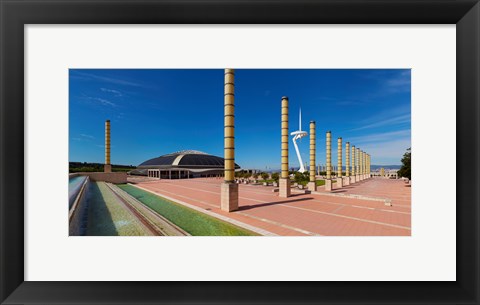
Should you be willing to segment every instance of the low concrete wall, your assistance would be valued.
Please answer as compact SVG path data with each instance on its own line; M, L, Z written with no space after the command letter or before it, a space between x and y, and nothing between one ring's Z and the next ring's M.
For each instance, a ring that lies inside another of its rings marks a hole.
M76 195L75 202L69 212L69 236L81 236L86 235L86 221L88 210L87 194L89 186L89 178L88 177Z
M109 173L99 172L81 172L77 174L88 176L89 176L90 180L93 181L101 181L108 182L116 184L120 184L127 183L127 173L125 172L113 172Z

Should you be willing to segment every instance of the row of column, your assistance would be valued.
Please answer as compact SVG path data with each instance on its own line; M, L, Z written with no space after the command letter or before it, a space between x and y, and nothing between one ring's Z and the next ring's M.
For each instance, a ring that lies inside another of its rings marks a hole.
M225 115L224 124L224 139L225 179L221 187L221 209L230 212L238 209L238 186L234 181L235 152L234 139L234 69L225 69L224 78L224 111ZM350 147L348 141L346 144L346 176L343 178L342 167L342 138L338 138L337 143L337 157L338 161L337 174L337 187L341 187L345 184L348 184L365 179L370 174L370 156L352 145L352 157L352 171L350 175ZM288 97L283 96L281 102L281 175L279 181L279 197L289 197L291 193L288 166L288 145L289 141L288 126ZM316 177L315 173L316 155L316 132L315 121L310 121L310 181L307 187L311 190L316 190ZM327 177L325 186L326 190L332 190L331 169L331 132L328 130L326 145Z
M341 137L337 139L337 173L336 188L341 188L345 185L348 185L369 178L371 169L370 166L370 160L371 156L353 145L350 147L350 143L347 141L345 146L346 152L346 167L345 176L343 176L342 168L342 139ZM329 169L332 166L330 157L331 153L331 132L327 130L326 137L326 153L327 157L326 159L327 175L325 183L325 190L330 191L333 189L333 185ZM351 159L351 165L349 164Z
M321 172L326 172L326 167L327 166L323 165L320 164L316 166L316 174L319 175L320 175ZM338 167L336 165L332 165L332 173L334 173L338 172ZM346 165L348 164L347 162Z
M354 146L350 147L350 143L348 141L345 148L346 156L346 169L345 176L343 176L343 165L342 138L337 138L337 173L336 188L341 188L346 185L366 179L370 177L370 155ZM284 96L281 103L281 175L279 181L279 197L289 197L291 193L288 166L288 97ZM309 151L310 161L309 176L310 180L307 186L309 190L313 191L317 190L315 168L316 160L316 125L315 121L310 121L310 147ZM326 171L325 190L329 191L333 190L331 152L331 131L327 131L326 136Z

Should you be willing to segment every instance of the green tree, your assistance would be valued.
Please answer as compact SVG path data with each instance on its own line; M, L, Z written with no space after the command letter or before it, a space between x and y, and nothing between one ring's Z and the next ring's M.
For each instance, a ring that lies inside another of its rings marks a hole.
M277 172L273 173L272 174L272 179L276 182L278 183L279 179L279 173L275 173Z
M267 180L269 178L269 174L264 172L264 173L261 174L261 177L264 179L262 180Z
M402 160L401 158L402 166L398 172L396 173L401 177L406 177L409 179L411 179L411 148L408 148L406 153L404 154Z

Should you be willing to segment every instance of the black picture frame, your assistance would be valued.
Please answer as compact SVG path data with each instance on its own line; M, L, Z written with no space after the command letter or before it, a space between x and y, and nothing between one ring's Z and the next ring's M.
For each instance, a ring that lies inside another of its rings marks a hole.
M0 88L1 92L0 113L0 209L1 214L0 243L0 304L222 304L465 304L479 304L479 256L479 154L480 118L479 114L480 62L480 6L477 0L410 0L406 1L370 0L317 1L307 0L262 0L197 0L156 1L152 0L100 0L50 0L46 1L26 0L0 0L1 39ZM451 282L28 282L24 281L24 83L24 24L159 24L163 23L216 24L318 24L456 24L457 101L456 112L457 157L456 164L456 180L457 220L456 236L457 281Z

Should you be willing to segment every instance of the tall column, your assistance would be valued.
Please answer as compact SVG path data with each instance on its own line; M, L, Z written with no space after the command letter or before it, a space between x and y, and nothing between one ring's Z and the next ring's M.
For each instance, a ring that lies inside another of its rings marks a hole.
M326 134L326 171L325 190L327 191L331 191L332 189L331 170L332 167L331 162L331 131L327 131Z
M371 178L371 174L370 159L370 155L369 153L367 157L368 163L367 171L368 177L369 178Z
M356 149L354 145L352 145L351 152L352 163L351 168L351 182L354 183L357 181L356 176L356 163L355 159L356 153Z
M356 160L356 181L360 181L360 170L359 161L360 149L358 148L356 148L355 158Z
M336 184L339 188L343 187L343 183L342 166L342 139L340 136L337 140L337 179Z
M104 172L109 173L111 172L111 168L110 151L111 147L110 140L110 120L106 120L105 125L105 157Z
M364 180L364 176L363 159L364 153L361 149L360 151L360 156L359 154L360 159L359 161L360 171L359 169L360 175L360 180Z
M288 97L284 96L283 95L281 103L281 176L279 180L279 196L285 198L290 196L291 192L289 174L288 170L289 165L288 160L288 144L289 140L288 129L288 101L289 103Z
M350 183L350 147L350 143L348 142L346 142L346 171L345 176L346 176L344 180L344 185L349 185Z
M367 176L367 163L366 165L367 159L367 154L368 153L364 152L364 160L363 164L364 170L364 177L366 180Z
M365 180L367 178L367 174L366 167L367 169L366 162L366 154L367 156L366 152L363 152L363 175Z
M369 173L371 176L371 157L369 154Z
M362 151L362 176L364 180L366 178L365 171L365 153L366 152Z
M307 186L309 191L316 191L316 174L315 170L316 158L316 126L315 121L310 121L310 168L309 166L310 172L310 180Z
M225 69L224 78L224 176L225 174L224 181L221 186L221 210L229 212L234 211L238 209L238 184L234 183L235 160L235 156L234 152L235 148L234 141L234 69Z

